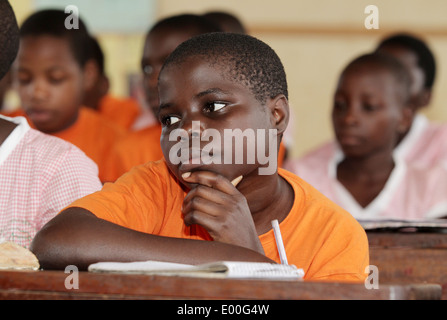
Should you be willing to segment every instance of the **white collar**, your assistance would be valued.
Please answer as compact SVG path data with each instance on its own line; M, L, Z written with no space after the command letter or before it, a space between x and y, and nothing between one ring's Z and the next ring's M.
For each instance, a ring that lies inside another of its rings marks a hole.
M19 117L11 118L0 115L0 118L17 124L17 126L10 134L0 146L0 165L4 164L3 163L30 129L30 127L27 121L24 117Z

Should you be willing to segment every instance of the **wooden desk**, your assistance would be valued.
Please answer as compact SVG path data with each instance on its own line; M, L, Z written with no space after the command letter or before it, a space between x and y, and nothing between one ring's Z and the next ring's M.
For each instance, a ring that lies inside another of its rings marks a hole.
M447 234L441 233L404 233L368 232L368 236L370 247L370 264L378 266L379 274L379 284L385 283L392 284L398 283L402 284L411 283L437 283L441 285L443 289L442 299L447 301Z
M370 247L379 248L407 248L414 249L418 248L421 249L425 248L438 249L447 249L447 233L427 233L421 232L411 233L399 232L367 232Z
M363 284L348 284L320 282L249 280L210 279L198 278L110 274L79 273L79 290L66 290L65 285L65 280L69 275L62 272L43 271L39 272L16 272L2 271L0 275L0 299L7 299L170 299L205 299L209 300L216 299L230 300L235 299L268 300L337 299L353 300L357 299L364 300L368 299L383 300L441 299L441 286L429 284L417 285L380 285L379 289L367 290Z

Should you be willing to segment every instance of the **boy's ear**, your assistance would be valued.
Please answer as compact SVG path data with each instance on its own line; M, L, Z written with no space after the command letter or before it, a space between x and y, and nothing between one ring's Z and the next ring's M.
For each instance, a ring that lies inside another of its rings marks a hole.
M275 128L278 130L278 135L282 135L285 131L288 125L289 119L289 105L288 100L285 95L281 94L274 98L269 100L268 104L274 123Z
M426 107L430 103L432 95L432 94L431 90L427 89L422 89L424 90L420 93L418 101L418 109Z
M84 67L83 73L84 75L84 90L87 91L91 90L94 87L95 83L99 77L99 72L98 68L96 64L93 60L88 60L90 61L87 61Z
M403 134L407 132L410 128L412 124L415 114L416 110L412 107L408 106L404 107L401 120L400 119L400 123L398 127L398 132L399 134Z

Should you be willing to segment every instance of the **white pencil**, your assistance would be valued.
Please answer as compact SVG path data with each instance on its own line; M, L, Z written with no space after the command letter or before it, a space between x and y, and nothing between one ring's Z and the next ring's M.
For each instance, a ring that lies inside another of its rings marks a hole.
M276 243L280 258L282 264L288 265L288 262L284 246L280 229L278 220L273 220L272 223L272 225L275 237Z

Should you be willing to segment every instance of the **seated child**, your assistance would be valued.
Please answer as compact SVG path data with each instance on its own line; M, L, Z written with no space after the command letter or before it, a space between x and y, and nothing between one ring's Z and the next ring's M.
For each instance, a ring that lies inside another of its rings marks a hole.
M383 39L377 47L375 51L380 53L392 55L407 67L413 80L410 90L412 102L411 106L414 110L412 122L408 129L400 134L396 142L396 146L394 150L394 156L414 166L428 168L438 165L447 166L447 125L438 123L430 122L420 111L430 104L436 72L436 63L435 58L429 47L423 40L408 34L396 34ZM289 159L283 167L293 172L298 167L323 167L334 155L340 151L336 141L330 141L309 152L299 159Z
M393 151L399 136L410 127L414 109L411 105L411 76L403 64L392 56L380 54L368 54L360 57L351 62L341 74L335 94L332 118L336 140L341 151L328 153L326 162L301 161L295 164L293 171L328 197L351 213L357 219L393 218L398 219L440 218L447 214L447 176L445 168L438 166L430 168L422 168L412 165L393 155Z
M63 11L55 10L44 10L31 15L23 24L20 31L20 48L17 60L17 71L18 93L21 101L24 114L34 128L72 143L86 153L98 166L101 181L106 182L105 164L108 160L108 155L116 140L125 134L124 130L102 118L98 113L88 108L81 106L85 90L91 85L91 73L88 67L88 56L84 46L89 38L87 30L80 19L79 29L66 29L64 23L66 16Z
M178 46L166 61L159 75L160 108L159 119L163 127L160 141L165 159L136 167L113 183L108 184L99 192L75 202L44 227L34 240L32 249L45 269L64 268L69 263L85 269L89 264L100 261L138 261L153 260L194 264L223 260L280 262L271 223L273 219L279 221L289 263L305 270L307 280L362 281L366 278L365 269L369 261L366 233L350 214L333 203L297 176L278 168L275 162L281 138L287 126L289 110L286 76L280 59L268 45L248 35L225 33L208 33L190 39ZM271 161L265 162L261 156L239 162L235 159L241 155L252 156L252 145L245 139L234 145L224 137L230 132L256 133L254 143ZM209 136L213 136L213 147L209 148Z
M75 200L96 191L102 187L97 175L97 166L76 147L60 139L46 135L30 128L25 118L8 118L0 115L0 242L5 241L13 242L24 247L28 247L37 231L61 210ZM19 45L19 31L12 8L7 1L3 0L0 3L0 80L6 74L17 53Z
M89 54L89 61L93 66L94 79L91 87L87 89L85 93L83 105L91 108L99 112L103 117L120 126L126 130L130 130L140 113L140 108L137 101L132 98L120 98L109 93L110 83L105 71L105 61L104 54L97 39L92 36L90 39L90 45L88 46Z

